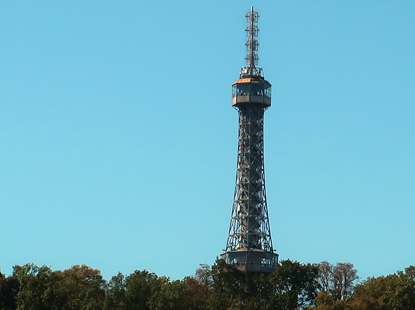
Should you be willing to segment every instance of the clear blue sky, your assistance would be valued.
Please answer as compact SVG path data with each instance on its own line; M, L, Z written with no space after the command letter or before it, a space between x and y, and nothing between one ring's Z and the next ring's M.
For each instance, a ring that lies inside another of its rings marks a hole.
M0 269L10 275L13 265L31 262L62 270L76 264L85 264L101 270L106 280L120 271L126 274L145 269L177 280L193 273L200 263L212 264L225 246L229 226L235 179L237 144L237 113L231 106L231 85L237 78L245 57L244 16L252 1L131 1L51 1L0 0ZM333 1L256 1L252 2L260 14L260 62L266 77L273 85L273 106L265 113L265 161L268 202L274 246L281 258L313 263L323 261L353 263L363 278L389 274L415 263L415 192L415 1Z

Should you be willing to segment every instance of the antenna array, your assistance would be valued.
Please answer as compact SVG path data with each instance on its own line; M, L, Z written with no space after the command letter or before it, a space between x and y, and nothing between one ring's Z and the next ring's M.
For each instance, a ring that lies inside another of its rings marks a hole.
M252 76L262 76L262 68L257 68L259 57L257 53L258 51L259 43L257 39L258 38L259 30L258 24L259 20L259 13L253 10L253 6L251 6L251 10L245 15L247 23L248 24L245 30L247 38L246 44L247 54L245 58L246 62L246 67L242 67L240 75L241 77Z

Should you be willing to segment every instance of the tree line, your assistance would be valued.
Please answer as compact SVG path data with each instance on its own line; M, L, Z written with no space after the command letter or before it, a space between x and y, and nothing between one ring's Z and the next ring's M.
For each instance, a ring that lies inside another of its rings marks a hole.
M127 276L119 273L107 281L102 276L100 271L85 265L77 265L63 271L52 271L49 267L30 264L22 266L14 266L12 275L6 276L0 272L0 310L159 310L240 310L244 309L257 310L295 310L299 309L318 310L415 310L415 267L411 266L388 276L372 277L360 282L356 270L351 263L338 263L334 265L324 261L318 264L302 264L296 261L286 260L281 261L276 271L270 274L247 274L221 260L217 260L213 266L203 264L196 270L195 275L172 281L168 277L160 276L145 270L138 270Z

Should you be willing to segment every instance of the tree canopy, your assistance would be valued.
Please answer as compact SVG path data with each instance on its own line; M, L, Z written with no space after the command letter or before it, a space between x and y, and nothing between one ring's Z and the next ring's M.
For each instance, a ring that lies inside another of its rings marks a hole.
M357 272L352 263L338 263L334 265L324 261L317 264L304 264L289 260L281 261L276 271L270 274L248 274L220 259L212 266L203 264L196 270L195 275L172 281L167 276L159 276L146 270L137 270L129 275L117 274L107 282L102 276L100 271L85 265L76 265L62 271L53 271L50 267L31 264L13 266L13 274L9 276L0 273L0 310L134 310L227 310L234 309L269 310L273 309L286 310L306 309L311 310L391 310L411 310L415 304L415 266L410 266L404 270L385 276L369 278L359 283Z

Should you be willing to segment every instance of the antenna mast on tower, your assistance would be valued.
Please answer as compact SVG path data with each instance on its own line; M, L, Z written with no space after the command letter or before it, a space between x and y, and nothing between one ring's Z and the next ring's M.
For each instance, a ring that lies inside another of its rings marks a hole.
M259 44L258 39L259 29L258 25L259 19L259 13L255 11L251 5L251 10L245 15L247 23L247 28L246 26L245 32L247 37L246 46L247 54L245 58L246 62L246 67L242 67L241 72L241 77L246 76L262 76L262 68L257 68L259 58L258 53Z

